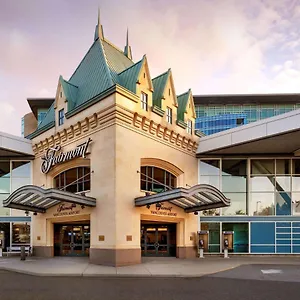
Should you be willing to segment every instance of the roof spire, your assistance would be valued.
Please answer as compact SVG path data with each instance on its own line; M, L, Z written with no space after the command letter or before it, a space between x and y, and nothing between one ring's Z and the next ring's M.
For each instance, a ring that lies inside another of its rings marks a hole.
M94 41L95 41L100 38L100 39L104 39L103 28L100 21L100 6L98 9L98 22L95 29Z
M132 59L132 55L131 46L129 44L129 36L128 29L127 27L126 40L126 44L124 49L124 53L131 61Z

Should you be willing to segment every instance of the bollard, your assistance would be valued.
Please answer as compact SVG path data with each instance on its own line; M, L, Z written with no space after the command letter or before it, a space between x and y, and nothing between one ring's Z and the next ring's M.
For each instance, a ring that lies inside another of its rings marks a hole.
M199 253L199 258L204 258L204 249L202 248L198 249L200 250Z
M26 257L25 246L21 246L21 259L22 261L26 260Z
M228 253L228 248L225 248L224 251L224 258L229 258Z

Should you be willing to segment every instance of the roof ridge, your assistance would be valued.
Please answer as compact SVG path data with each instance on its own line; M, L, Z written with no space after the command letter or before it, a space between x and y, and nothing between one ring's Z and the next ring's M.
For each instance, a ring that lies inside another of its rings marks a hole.
M66 80L62 77L62 81L63 80L68 84L73 86L77 88L79 88L79 87Z
M129 67L128 68L124 70L117 74L120 75L130 69L138 64L144 60L144 55L143 58Z
M168 73L170 69L167 70L167 71L151 79L154 80Z
M124 53L124 51L123 51L118 47L110 41L104 37L103 40L104 41L106 42L111 46L121 53L130 60L133 61L127 57Z
M112 71L109 66L109 64L105 50L104 46L101 42L105 40L99 39L100 45L105 61L105 66L104 66L109 75L110 80L112 85L116 83L115 81L114 83L114 80L112 76Z
M191 92L191 89L189 89L189 90L181 94L177 95L177 97L178 97L182 96Z

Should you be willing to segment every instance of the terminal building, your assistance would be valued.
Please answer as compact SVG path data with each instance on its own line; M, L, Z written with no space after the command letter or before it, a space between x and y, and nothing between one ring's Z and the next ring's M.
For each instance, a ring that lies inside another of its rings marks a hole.
M201 138L197 153L199 161L199 182L210 184L221 190L225 196L231 200L231 206L220 209L211 209L201 213L201 230L207 232L207 246L206 251L212 253L222 253L222 233L227 232L232 232L232 244L229 250L234 253L269 254L300 254L300 141L299 137L300 131L300 111L296 110L291 112Z
M253 122L285 113L300 108L300 94L277 94L245 95L236 95L198 95L194 96L194 100L196 113L196 117L195 129L200 131L206 135L208 135L216 133Z

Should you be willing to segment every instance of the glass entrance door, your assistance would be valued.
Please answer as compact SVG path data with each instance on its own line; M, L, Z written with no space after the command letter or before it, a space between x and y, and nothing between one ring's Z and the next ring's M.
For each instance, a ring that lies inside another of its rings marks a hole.
M143 256L176 256L176 224L164 225L157 224L153 225L142 225L141 236L141 247Z
M60 225L54 224L56 225L54 229L55 232L54 237L55 245L54 243L55 249L55 255L66 256L85 256L89 254L90 240L90 225Z

